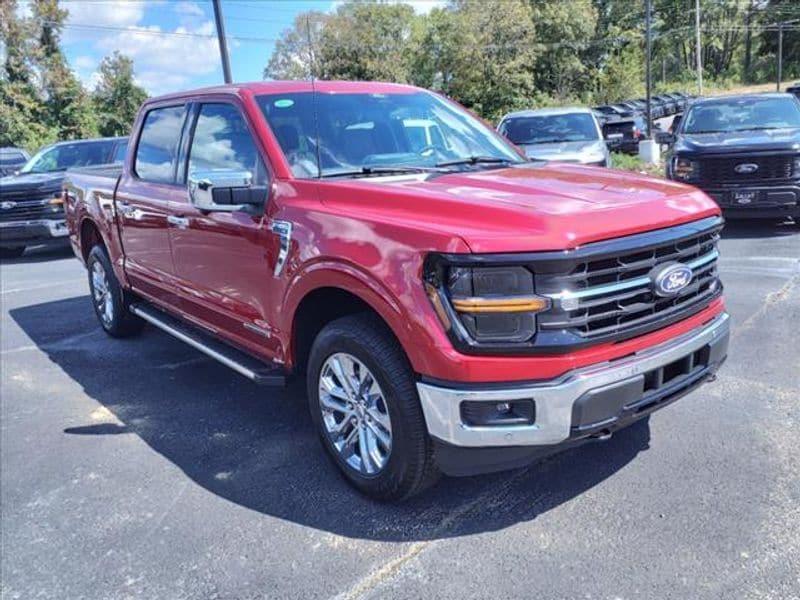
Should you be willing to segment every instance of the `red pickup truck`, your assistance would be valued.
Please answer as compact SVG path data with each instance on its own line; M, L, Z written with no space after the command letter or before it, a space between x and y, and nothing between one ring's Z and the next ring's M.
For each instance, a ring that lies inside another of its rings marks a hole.
M490 128L455 103L425 90L395 84L342 82L266 82L213 88L150 99L139 112L123 166L70 171L65 187L65 204L72 247L87 267L94 308L105 332L118 337L137 334L148 321L260 384L281 385L291 377L305 376L310 413L324 447L350 482L372 498L401 499L421 490L440 474L464 475L508 469L587 440L602 439L686 394L711 377L726 357L730 329L717 270L717 243L723 223L718 206L699 190L682 184L595 167L530 162Z

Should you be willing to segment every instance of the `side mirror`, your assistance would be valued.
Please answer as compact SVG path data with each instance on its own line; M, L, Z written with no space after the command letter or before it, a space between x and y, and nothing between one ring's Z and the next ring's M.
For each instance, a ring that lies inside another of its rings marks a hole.
M212 212L232 212L239 211L252 212L257 208L263 206L266 199L267 189L262 186L253 186L252 182L253 178L252 173L248 171L229 169L218 169L220 170L193 171L188 178L188 189L192 204L201 211Z
M673 146L675 140L675 136L673 133L660 131L655 133L655 137L656 141L661 145Z

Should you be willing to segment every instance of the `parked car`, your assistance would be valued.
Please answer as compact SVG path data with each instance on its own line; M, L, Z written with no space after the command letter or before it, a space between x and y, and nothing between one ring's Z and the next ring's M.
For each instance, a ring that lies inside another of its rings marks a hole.
M652 97L657 101L663 106L664 116L669 116L673 115L677 113L679 108L678 103L675 99L670 97L666 95L659 95Z
M631 116L631 112L629 109L616 105L601 105L593 108L594 111L603 115L607 119L612 119Z
M690 183L702 189L715 199L729 216L740 217L772 218L789 216L800 217L800 100L787 93L770 93L699 99L693 101L676 131L671 156L667 164L667 177L673 180Z
M637 114L631 117L607 121L603 126L603 135L613 150L633 154L638 153L639 142L645 134L647 125L645 119L642 115Z
M0 150L0 177L13 174L17 171L28 161L30 157L27 152L23 149L12 147L2 147Z
M0 257L17 257L23 254L27 246L38 245L67 245L67 232L62 203L61 190L65 172L68 168L108 163L122 159L126 150L127 138L104 138L57 143L44 147L15 174L0 178Z
M534 160L569 162L598 166L610 167L610 154L597 119L591 109L580 107L554 108L520 111L508 114L502 118L498 128L499 132L524 151L527 157Z
M102 328L115 338L137 334L147 321L258 383L280 385L289 377L305 377L311 417L323 446L346 478L362 492L380 499L403 499L430 484L439 472L464 475L509 469L590 439L601 439L676 400L705 381L725 359L730 328L717 275L717 236L723 224L718 206L698 189L629 173L570 164L529 162L507 141L460 106L426 90L396 84L316 81L238 84L150 99L140 109L124 166L70 171L66 184L67 218L73 250L88 269L92 303ZM433 122L442 139L419 149L406 130L410 119Z
M793 86L787 87L786 92L794 95L800 98L800 83L798 83Z
M676 104L676 112L683 112L687 107L689 101L689 97L688 95L676 92L672 92L664 95L674 100Z

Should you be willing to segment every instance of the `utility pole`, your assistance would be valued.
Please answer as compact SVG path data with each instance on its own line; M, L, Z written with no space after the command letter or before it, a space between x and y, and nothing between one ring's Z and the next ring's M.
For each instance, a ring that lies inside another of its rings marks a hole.
M782 70L783 56L783 22L778 22L778 49L777 72L777 91L780 92L781 90Z
M697 54L697 96L703 96L703 65L702 46L700 43L700 0L694 0L694 21L695 43L696 45L695 54Z
M702 59L701 52L700 14L700 0L695 0L695 20L696 42L696 64L698 88L698 95L702 97L703 91Z
M224 78L226 84L232 83L230 64L223 17L220 2L222 0L212 0L215 18L218 40Z
M647 131L647 138L652 140L652 123L651 100L652 85L651 62L651 47L652 43L651 36L652 0L646 0L645 4L646 8L646 109Z

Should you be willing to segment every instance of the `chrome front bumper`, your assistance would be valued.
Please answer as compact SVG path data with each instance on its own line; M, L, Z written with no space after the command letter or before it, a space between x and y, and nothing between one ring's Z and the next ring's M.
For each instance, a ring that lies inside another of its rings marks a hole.
M726 353L730 327L730 317L725 312L702 327L662 344L618 360L594 365L567 373L559 379L542 383L503 387L478 385L464 389L443 387L421 382L417 386L429 434L438 440L455 446L470 447L526 446L552 445L567 441L573 432L573 408L580 399L603 393L636 384L644 388L645 375L689 356L706 346L715 346L720 363ZM532 398L536 406L534 424L513 425L472 426L464 423L461 417L461 402L466 401L497 403Z

